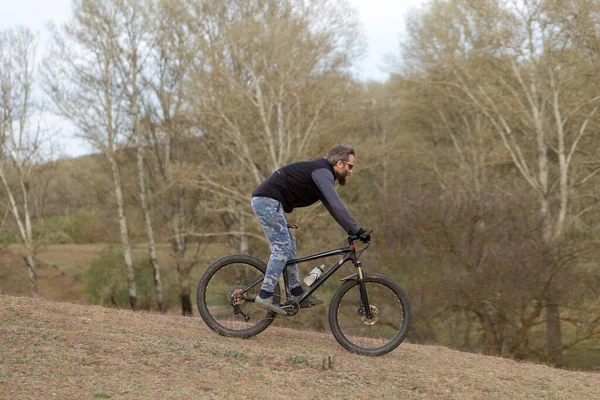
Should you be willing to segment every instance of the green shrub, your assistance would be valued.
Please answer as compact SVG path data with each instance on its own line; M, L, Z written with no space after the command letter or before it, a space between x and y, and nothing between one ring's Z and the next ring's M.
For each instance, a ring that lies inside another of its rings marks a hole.
M85 209L79 209L74 216L72 216L71 224L67 232L74 239L75 243L93 243L105 241L107 237L106 226L100 222L95 214Z
M128 288L127 273L122 251L111 249L96 259L85 274L86 288L86 295L89 302L95 304L109 305L121 308L129 308L130 304ZM156 291L154 281L154 270L149 259L145 258L134 262L134 268L137 296L136 309L145 310L157 310ZM177 304L177 297L174 293L174 289L163 269L161 271L162 278L164 307L168 308Z
M121 307L129 303L127 284L127 275L123 257L121 252L110 249L105 253L101 254L97 259L93 261L89 269L85 275L86 286L85 290L88 301L95 304L110 305Z
M0 245L5 245L17 243L19 242L14 234L10 234L2 233L4 234L0 234Z

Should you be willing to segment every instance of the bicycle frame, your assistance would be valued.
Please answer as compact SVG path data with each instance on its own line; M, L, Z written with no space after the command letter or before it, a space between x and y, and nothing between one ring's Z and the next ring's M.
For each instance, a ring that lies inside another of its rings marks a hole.
M347 261L352 261L358 273L341 279L342 281L353 280L358 280L363 305L367 318L372 318L373 314L370 308L364 280L364 275L359 258L362 253L369 247L370 243L357 253L356 247L351 239L349 239L349 245L341 248L317 253L303 257L289 260L285 263L283 274L285 290L287 299L291 298L291 294L289 291L288 279L285 271L288 266L338 255L343 256L321 275L297 300L298 304L313 293ZM247 291L256 285L261 283L265 278L261 277L250 283L243 291Z

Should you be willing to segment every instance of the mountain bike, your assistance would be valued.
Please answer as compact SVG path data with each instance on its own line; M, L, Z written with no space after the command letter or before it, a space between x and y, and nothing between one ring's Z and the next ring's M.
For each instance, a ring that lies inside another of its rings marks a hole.
M290 317L300 312L300 303L318 289L346 262L351 261L357 272L342 279L342 283L331 299L328 315L328 321L332 334L341 346L352 352L369 356L380 356L393 350L401 344L408 334L412 316L410 303L404 290L397 282L381 274L365 273L359 257L371 245L369 240L364 248L357 250L355 243L360 237L348 236L348 246L286 261L286 266L333 256L340 256L339 260L332 265L297 299L292 298L285 269L283 273L283 288L276 286L274 296ZM197 306L202 319L211 329L224 336L248 338L260 333L272 323L277 314L254 306L254 300L259 292L267 266L263 261L249 255L235 254L216 259L204 272L197 286Z

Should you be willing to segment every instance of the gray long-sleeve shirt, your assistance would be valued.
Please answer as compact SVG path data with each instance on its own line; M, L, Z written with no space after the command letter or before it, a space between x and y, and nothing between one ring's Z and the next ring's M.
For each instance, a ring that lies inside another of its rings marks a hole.
M322 202L341 227L348 233L355 234L360 228L350 214L347 208L339 197L334 185L334 177L330 170L323 168L313 170L312 177L322 194Z

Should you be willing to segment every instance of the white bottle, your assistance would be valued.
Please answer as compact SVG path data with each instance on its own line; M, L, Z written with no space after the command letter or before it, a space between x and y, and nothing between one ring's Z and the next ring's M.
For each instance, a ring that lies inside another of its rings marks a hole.
M304 279L304 283L309 286L310 286L322 275L323 271L323 268L326 266L323 264L314 268Z

